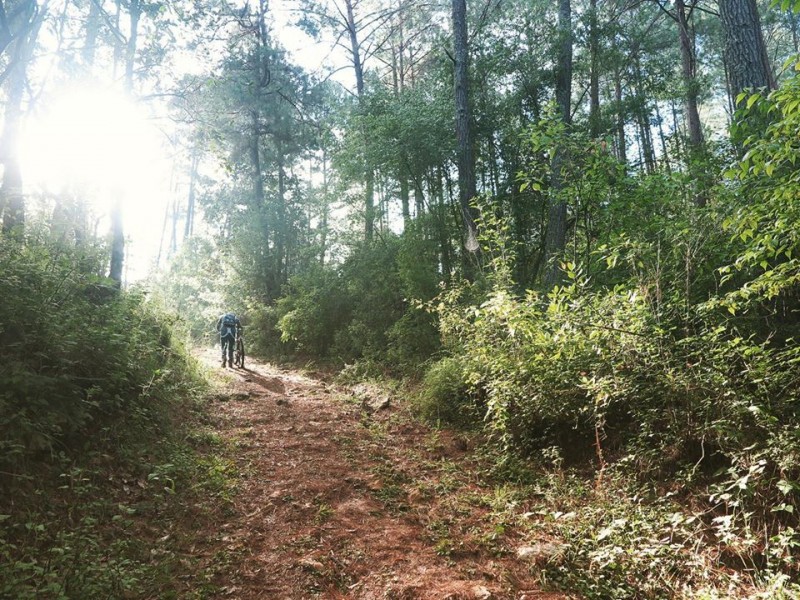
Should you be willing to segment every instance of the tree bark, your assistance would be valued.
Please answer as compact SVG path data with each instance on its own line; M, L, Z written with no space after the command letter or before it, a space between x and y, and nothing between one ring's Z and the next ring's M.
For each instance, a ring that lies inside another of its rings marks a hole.
M195 147L192 154L190 170L189 192L188 193L186 217L184 227L184 241L191 237L193 233L193 227L195 210L196 196L196 187L198 175L199 151L197 147Z
M111 257L109 269L109 278L113 280L118 287L122 285L125 254L125 246L123 216L123 206L121 193L117 192L111 207ZM129 7L129 23L130 27L128 40L125 50L125 88L130 95L133 91L134 69L138 38L138 30L141 13L141 0L131 0Z
M764 88L771 90L777 88L766 50L756 0L719 0L720 15L725 36L725 56L730 82L730 93L734 104L739 93L746 89Z
M94 65L96 52L97 39L100 28L101 16L99 2L102 0L90 0L89 12L87 17L84 41L84 45L81 51L84 66L90 71Z
M468 47L468 37L466 17L466 0L452 0L452 13L454 44L454 76L455 122L458 150L459 201L463 225L466 232L468 249L477 251L477 241L476 210L470 205L476 194L475 163L469 92L468 67L469 60Z
M22 10L18 11L16 17L8 26L15 38L7 82L7 92L4 115L4 127L0 144L0 162L3 166L2 184L0 186L0 212L2 216L2 229L5 234L24 231L25 221L25 203L23 193L23 181L18 149L23 111L22 105L27 79L27 71L42 22L41 15L36 12L36 4L32 1Z
M26 77L26 64L19 57L17 52L16 62L8 79L8 93L6 101L5 122L2 140L2 149L3 177L0 189L0 197L3 203L3 232L7 234L24 229L25 211L22 173L17 148L19 140L22 115L22 106Z
M627 162L627 144L625 130L625 124L624 113L622 109L622 102L623 98L622 89L621 72L617 70L614 81L615 91L616 119L616 127L617 156L619 161L625 165Z
M325 262L327 247L328 224L329 218L328 188L329 186L328 179L327 156L325 148L322 148L322 165L323 187L322 211L320 229L320 254L319 258L320 266L324 266Z
M561 193L564 185L563 178L563 168L567 158L565 149L559 147L554 154L551 166L551 192L548 213L548 221L545 242L545 252L546 256L544 285L549 289L561 281L562 271L556 260L563 252L566 246L567 218L567 204ZM558 57L556 71L556 88L555 92L557 108L564 123L569 124L571 120L571 107L573 43L570 0L559 0L558 33Z
M264 201L264 183L262 173L260 149L260 143L261 137L259 116L257 110L251 111L251 125L250 146L249 151L252 170L253 200L253 204L255 208L259 208ZM270 233L269 224L266 223L264 234L264 245L268 248Z
M589 121L590 137L598 137L601 132L600 96L599 91L599 34L600 36L597 8L597 0L590 0L589 17L589 41L590 63L590 87L589 91L590 99Z
M698 101L698 83L696 79L696 62L694 48L693 37L690 31L686 11L685 0L675 0L676 17L678 25L681 55L682 77L685 89L685 95L686 114L690 148L695 151L700 150L704 147L704 137L699 116Z
M276 262L278 283L281 287L287 281L289 268L287 254L287 237L286 233L287 229L286 216L286 175L284 167L285 158L282 140L277 139L277 149L278 201L277 207L275 239ZM280 293L280 288L274 291L276 296Z
M350 51L356 79L356 88L359 105L363 110L365 88L363 65L357 25L355 20L353 0L344 0L345 4L347 31L350 43ZM365 238L367 242L371 242L374 235L375 206L374 201L374 171L365 156L364 164L365 186ZM368 137L366 131L361 130L366 148Z

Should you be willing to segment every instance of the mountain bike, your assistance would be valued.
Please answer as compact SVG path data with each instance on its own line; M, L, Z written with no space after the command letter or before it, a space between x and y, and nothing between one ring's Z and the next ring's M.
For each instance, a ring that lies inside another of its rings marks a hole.
M235 341L234 350L234 365L242 369L245 369L245 350L243 336L242 331L238 329Z

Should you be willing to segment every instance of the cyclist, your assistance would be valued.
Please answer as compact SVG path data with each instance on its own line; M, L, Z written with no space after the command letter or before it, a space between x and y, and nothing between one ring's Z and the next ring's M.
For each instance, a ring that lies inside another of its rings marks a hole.
M222 354L222 367L226 367L226 352L227 354L227 366L233 367L233 356L236 337L236 334L241 331L241 323L237 316L231 311L220 316L217 323L217 330L220 335L220 339Z

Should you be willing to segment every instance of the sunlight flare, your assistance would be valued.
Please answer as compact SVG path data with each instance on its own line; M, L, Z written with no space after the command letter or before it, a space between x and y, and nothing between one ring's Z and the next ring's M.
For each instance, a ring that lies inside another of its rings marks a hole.
M49 197L67 194L79 198L100 218L106 217L115 198L122 199L126 235L131 243L137 265L130 265L139 271L146 268L153 246L157 250L160 223L170 196L171 162L166 155L163 136L143 109L124 94L113 89L84 87L65 90L28 120L20 151L26 188L32 192L42 192Z

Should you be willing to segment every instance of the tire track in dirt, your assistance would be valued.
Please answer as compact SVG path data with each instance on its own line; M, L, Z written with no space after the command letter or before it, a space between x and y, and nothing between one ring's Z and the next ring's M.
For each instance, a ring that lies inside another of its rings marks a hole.
M355 599L557 599L565 596L537 591L525 566L477 548L441 556L429 533L430 516L426 505L429 499L410 489L435 489L435 485L415 487L415 483L434 477L418 459L428 431L413 422L393 418L388 410L371 416L356 402L348 401L342 391L313 379L251 360L247 371L227 369L221 377L223 387L212 406L216 428L235 450L234 460L240 476L230 517L209 535L209 555L214 550L214 583L221 592L219 598L260 599L348 598ZM203 358L208 365L216 365L216 356L209 351Z

